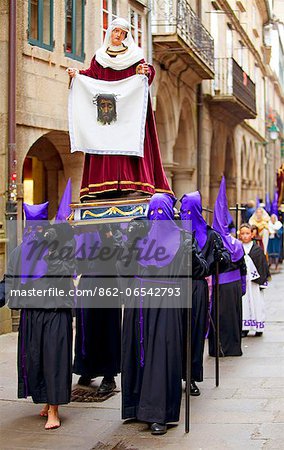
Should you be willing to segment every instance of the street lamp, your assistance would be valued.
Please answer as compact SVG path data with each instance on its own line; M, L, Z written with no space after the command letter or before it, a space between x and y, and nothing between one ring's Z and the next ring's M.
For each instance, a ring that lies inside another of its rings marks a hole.
M276 172L277 159L276 158L276 142L278 138L280 131L278 127L277 126L275 121L273 121L271 125L268 129L270 139L273 143L273 174L277 173ZM275 187L276 180L275 182L274 180L273 187ZM269 186L268 189L269 191Z
M271 126L268 128L269 134L270 139L274 142L278 139L280 129L279 131L279 129L275 123L274 121Z

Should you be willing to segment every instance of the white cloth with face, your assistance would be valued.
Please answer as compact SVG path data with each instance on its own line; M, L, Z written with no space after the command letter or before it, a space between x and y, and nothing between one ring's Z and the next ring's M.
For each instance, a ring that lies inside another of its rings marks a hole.
M80 151L92 154L144 156L144 146L145 128L148 100L148 78L144 75L136 75L117 81L107 81L94 79L83 75L77 75L72 82L69 98L69 130L71 145L71 152Z
M96 61L104 68L110 68L114 70L122 70L126 69L131 66L140 61L144 58L142 49L137 46L134 41L131 32L130 25L125 19L121 18L115 18L111 23L106 32L106 33L103 45L96 51L95 56ZM123 42L124 45L128 48L126 52L115 57L109 56L106 52L107 48L111 46L111 33L115 28L119 28L127 32L127 35Z

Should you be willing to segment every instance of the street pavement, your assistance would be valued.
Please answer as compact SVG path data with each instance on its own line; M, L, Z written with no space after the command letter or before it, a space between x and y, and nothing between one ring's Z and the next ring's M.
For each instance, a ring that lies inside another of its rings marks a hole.
M205 381L199 384L201 391L201 397L191 398L191 429L189 434L184 434L184 397L183 401L179 426L172 426L164 436L152 436L146 424L133 422L123 423L120 418L120 399L119 386L114 396L102 403L72 403L61 408L62 425L58 430L44 431L45 420L37 416L41 405L35 405L29 400L18 400L16 391L17 383L16 358L17 332L0 336L0 398L1 440L0 445L2 450L25 449L135 450L167 449L216 450L284 449L284 266L282 272L274 276L269 288L266 292L266 310L267 316L266 327L263 337L249 336L243 340L243 357L220 358L220 386L216 389L214 378L214 359L207 356L207 348L205 354ZM94 384L99 384L102 379L97 379ZM77 377L73 377L76 384Z

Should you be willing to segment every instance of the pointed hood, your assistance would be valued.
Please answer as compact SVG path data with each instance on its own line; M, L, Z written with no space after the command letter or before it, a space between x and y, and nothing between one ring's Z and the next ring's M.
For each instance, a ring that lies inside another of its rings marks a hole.
M183 196L180 201L181 202L180 215L182 222L182 227L186 230L190 231L192 229L195 233L195 237L201 250L203 248L206 242L207 238L207 224L205 220L202 215L202 202L201 195L199 191L194 192L190 193Z
M72 211L70 207L70 204L72 200L72 187L71 178L69 178L67 183L63 194L59 205L55 220L55 222L65 222L70 215Z
M271 215L274 214L278 217L278 194L277 190L275 190L274 195L273 201L271 207L270 213Z
M265 207L264 207L267 213L270 214L271 210L271 205L270 196L268 192L266 193L265 202ZM256 206L258 207L261 205Z
M230 235L228 225L228 205L226 193L226 183L225 178L223 175L221 182L218 195L215 203L214 210L213 223L212 225L214 230L215 230L221 235L224 245L230 253L232 262L235 262L241 259L244 254L243 246L239 240Z

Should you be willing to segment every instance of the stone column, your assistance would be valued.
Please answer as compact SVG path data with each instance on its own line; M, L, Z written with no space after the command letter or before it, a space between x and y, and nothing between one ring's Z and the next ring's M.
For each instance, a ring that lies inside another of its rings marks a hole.
M226 180L226 188L228 203L228 207L233 206L236 204L237 200L236 183L236 179L234 178L227 177Z
M47 168L47 197L49 201L49 218L51 218L55 216L57 211L58 203L58 169L55 169Z
M173 189L175 194L178 199L178 200L186 193L188 193L196 190L197 188L196 182L193 178L193 176L195 169L191 168L186 168L188 169L174 169L173 176Z
M221 178L221 176L219 180L214 180L210 182L210 198L209 205L213 210L215 202L217 197L220 185Z

